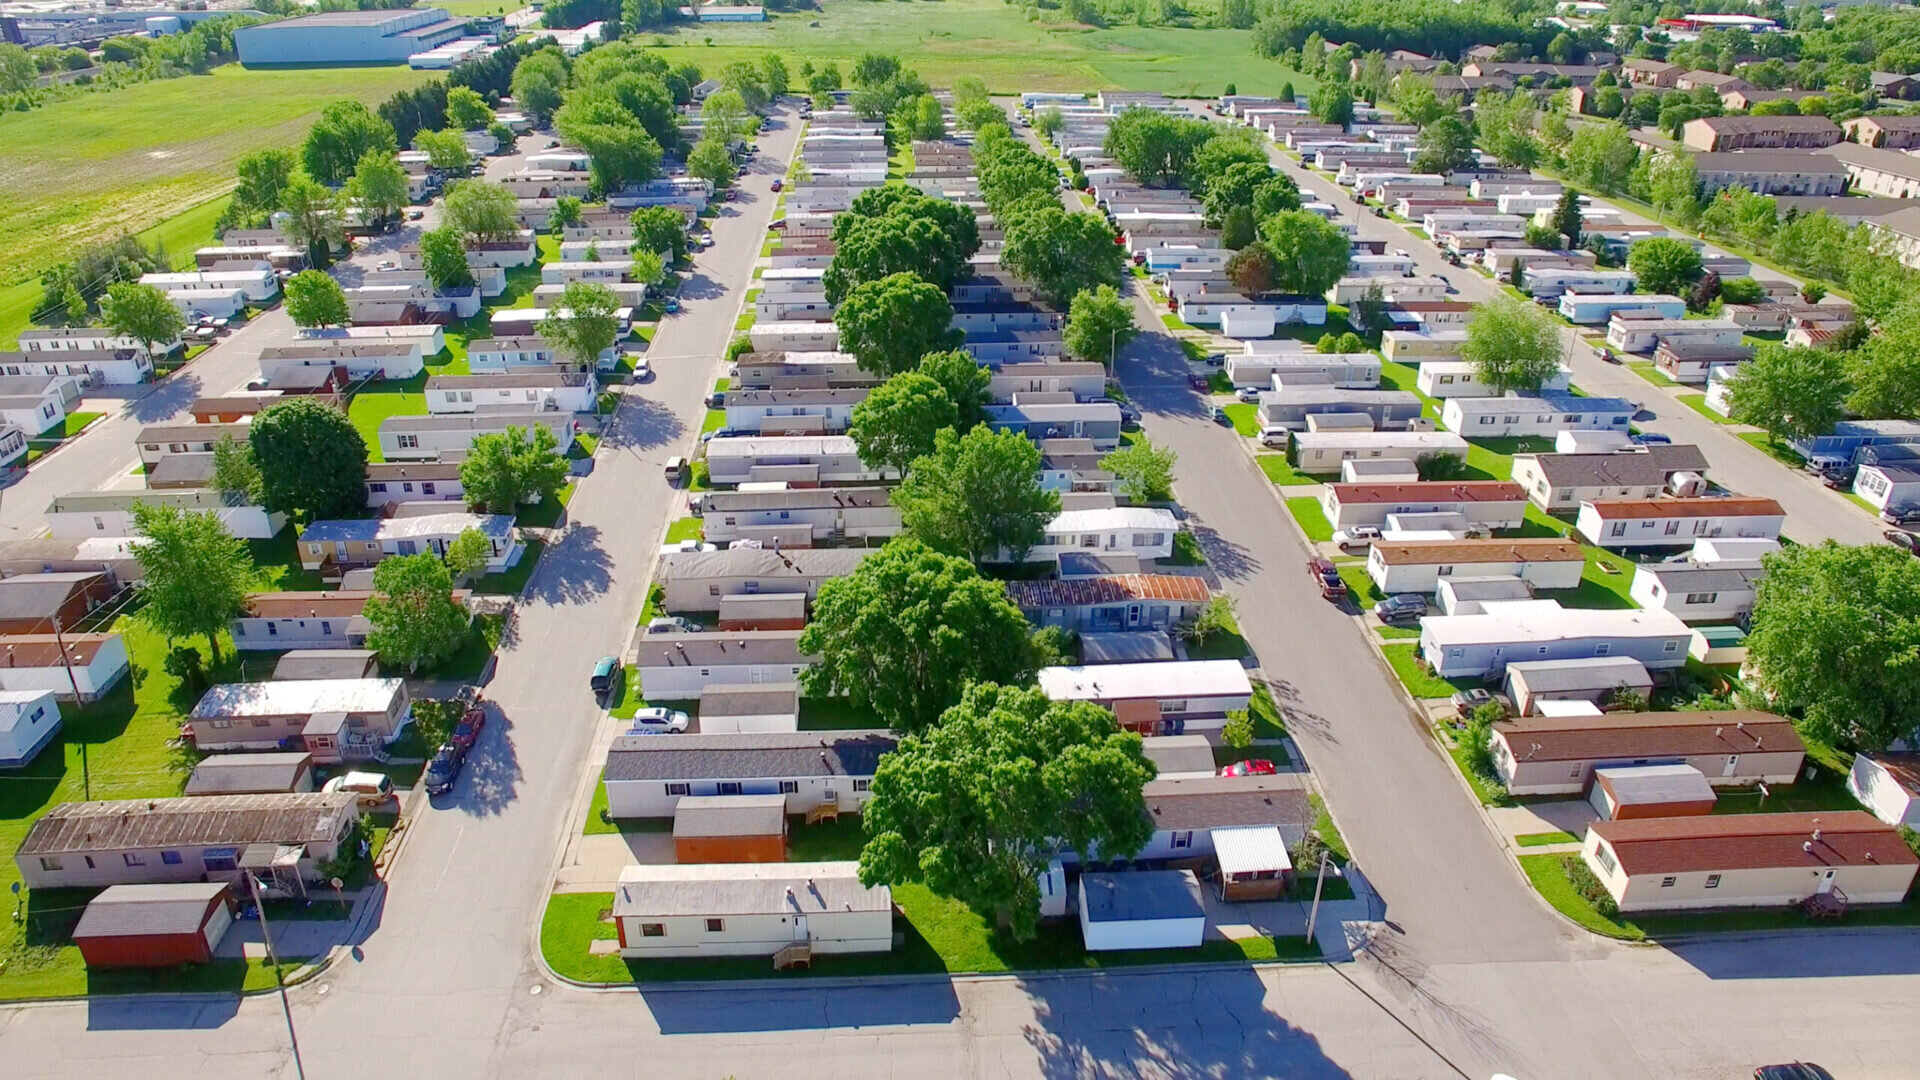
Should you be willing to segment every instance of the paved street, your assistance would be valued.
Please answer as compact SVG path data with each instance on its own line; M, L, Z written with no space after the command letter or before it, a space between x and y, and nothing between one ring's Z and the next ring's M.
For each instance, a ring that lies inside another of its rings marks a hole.
M1625 367L1608 363L1574 334L1571 366L1575 386L1595 396L1618 396L1641 404L1652 416L1636 422L1644 430L1667 434L1676 441L1698 445L1709 460L1709 477L1739 494L1776 498L1788 511L1786 534L1803 543L1832 539L1851 544L1880 543L1883 525L1808 474L1788 468L1737 437L1724 426L1707 419ZM1340 208L1343 218L1356 223L1359 239L1386 240L1390 249L1404 249L1415 258L1419 275L1444 277L1453 284L1460 299L1481 302L1500 294L1498 285L1475 269L1452 267L1441 258L1436 247L1352 200L1350 193L1326 177L1305 168L1294 158L1269 142L1269 159L1303 188ZM1785 276L1756 265L1756 278L1785 281ZM1644 218L1623 211L1629 223L1646 223ZM1686 392L1701 392L1704 387L1689 387Z

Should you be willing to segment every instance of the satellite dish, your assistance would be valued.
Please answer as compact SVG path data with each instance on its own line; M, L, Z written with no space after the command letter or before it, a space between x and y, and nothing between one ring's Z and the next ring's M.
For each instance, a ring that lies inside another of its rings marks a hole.
M344 881L339 877L334 877L330 879L330 884L334 889L339 890L343 888Z

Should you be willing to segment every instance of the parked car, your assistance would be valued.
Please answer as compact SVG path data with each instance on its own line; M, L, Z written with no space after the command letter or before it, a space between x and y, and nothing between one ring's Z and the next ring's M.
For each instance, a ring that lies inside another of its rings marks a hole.
M1483 705L1496 703L1496 699L1489 690L1482 688L1474 688L1457 692L1451 696L1451 702L1459 715L1464 718Z
M1642 432L1629 435L1631 442L1640 445L1669 445L1672 441L1670 437L1664 434L1648 432Z
M1902 526L1911 524L1920 523L1920 506L1907 506L1905 507L1890 507L1880 513L1880 519L1887 524Z
M723 195L723 201L736 201L738 197L737 189L732 188L728 188Z
M636 382L645 382L650 380L652 376L650 363L645 356L636 356L632 358L633 367L632 374L632 380Z
M1349 590L1332 562L1323 558L1312 558L1307 560L1306 567L1309 576L1315 580L1323 598L1332 599L1344 598Z
M1257 402L1261 392L1259 388L1255 387L1243 387L1235 390L1235 396L1238 401L1248 403Z
M676 297L668 297L664 302L663 307L665 312L669 314L679 313L680 309L680 304Z
M631 733L681 733L686 731L690 724L690 716L685 712L658 707L641 708L633 717Z
M1215 405L1208 405L1209 418L1217 424L1230 427L1234 425L1231 418L1221 406Z
M1356 525L1334 532L1331 539L1342 551L1369 548L1373 542L1381 538L1381 528L1373 525Z
M390 778L383 774L353 771L328 779L323 786L323 792L332 793L347 792L355 795L362 806L376 806L384 803L393 796L393 786Z
M1384 622L1404 621L1421 617L1427 613L1428 606L1424 597L1418 594L1398 594L1389 597L1375 604L1371 613Z
M407 212L407 220L416 221L421 220L424 215L424 211L420 209L412 209Z
M664 466L664 476L669 484L677 486L688 475L688 466L685 458L677 455L668 459Z
M1226 357L1226 353L1211 353L1204 358L1203 362L1207 367L1216 369L1223 368Z
M719 550L717 545L712 543L706 543L693 539L685 539L680 541L663 545L661 549L661 554L700 552L710 552Z
M780 192L783 188L783 179L776 178L771 183L771 190L774 192Z
M449 742L441 746L429 761L424 774L424 786L428 795L440 795L451 791L463 764L463 757L459 748Z
M1883 535L1887 541L1895 546L1920 557L1920 538L1911 533L1900 530L1886 530Z
M618 660L612 656L603 656L596 663L590 676L589 686L592 693L598 698L603 698L611 691L621 674L621 669Z
M709 248L714 246L715 241L711 231L702 231L699 235L699 243L702 248Z
M699 632L700 627L688 620L678 616L659 616L649 620L646 629L647 635Z
M460 721L454 728L450 735L450 742L463 753L471 749L484 728L486 721L485 710L476 702L466 709Z
M1205 375L1198 373L1190 373L1187 378L1188 384L1191 388L1204 392L1210 390L1210 384L1208 379Z
M1274 775L1278 771L1274 762L1266 759L1250 759L1227 765L1219 769L1217 775L1224 777L1232 777Z
M1754 1070L1754 1080L1834 1080L1834 1076L1820 1065L1809 1063L1790 1063L1762 1066Z
M1412 258L1408 250L1400 248L1393 249L1393 253L1396 257L1403 258Z

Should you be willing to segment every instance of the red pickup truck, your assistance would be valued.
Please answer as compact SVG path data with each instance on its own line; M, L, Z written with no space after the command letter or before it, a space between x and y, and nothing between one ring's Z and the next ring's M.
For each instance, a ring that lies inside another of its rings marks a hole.
M1316 581L1323 598L1339 600L1345 598L1349 591L1346 584L1331 561L1323 558L1311 558L1306 563L1308 574Z

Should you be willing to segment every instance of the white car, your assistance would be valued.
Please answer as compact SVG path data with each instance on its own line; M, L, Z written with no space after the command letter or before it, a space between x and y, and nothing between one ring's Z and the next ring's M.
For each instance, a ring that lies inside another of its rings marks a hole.
M636 356L631 358L633 364L632 381L639 382L648 381L652 375L649 360L643 356Z
M638 710L633 718L630 733L661 734L686 732L690 724L690 716L685 712L658 707L649 707Z
M710 231L703 231L699 237L699 243L703 248L712 247L715 243L713 235Z
M705 543L691 539L687 539L674 543L663 545L661 549L662 554L697 552L711 552L719 550L718 545L711 543Z
M1379 539L1382 531L1378 526L1364 525L1357 525L1335 532L1331 538L1335 544L1343 550L1355 548L1370 547L1371 543Z
M321 789L325 793L347 792L356 795L359 802L364 805L380 805L393 796L393 786L390 778L383 774L362 772L349 772L327 780Z
M1402 258L1413 258L1406 249L1395 248L1393 252L1395 256Z
M660 616L650 620L646 628L646 634L700 633L700 627L684 618L676 616Z

